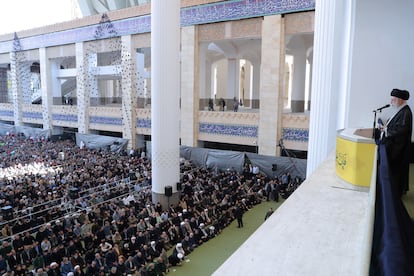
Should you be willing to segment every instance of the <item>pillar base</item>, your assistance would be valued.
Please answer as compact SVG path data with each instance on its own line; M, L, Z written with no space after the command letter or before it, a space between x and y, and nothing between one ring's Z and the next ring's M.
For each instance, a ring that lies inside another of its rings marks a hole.
M159 201L164 210L167 210L171 204L175 206L177 206L180 198L180 192L176 192L174 193L169 197L167 197L163 192L162 194L158 193L152 192L152 202L153 204L157 204Z

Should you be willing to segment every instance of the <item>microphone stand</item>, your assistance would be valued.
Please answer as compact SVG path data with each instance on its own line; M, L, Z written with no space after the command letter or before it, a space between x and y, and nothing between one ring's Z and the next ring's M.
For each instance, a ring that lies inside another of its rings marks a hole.
M374 118L373 125L372 138L375 139L375 132L376 124L377 110L372 111L374 112Z
M377 111L381 112L380 113L382 112L382 108L378 108L380 109L373 110L374 114L373 129L372 137L375 141L375 134L376 124L377 118L376 120L377 115Z

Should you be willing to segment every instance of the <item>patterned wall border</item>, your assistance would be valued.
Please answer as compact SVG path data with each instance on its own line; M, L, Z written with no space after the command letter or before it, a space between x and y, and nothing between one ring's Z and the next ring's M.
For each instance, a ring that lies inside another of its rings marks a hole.
M258 126L249 126L231 125L221 124L199 123L199 132L208 134L229 136L248 137L258 137ZM284 140L299 142L308 142L309 129L289 128L282 128L282 136ZM90 123L109 125L122 125L122 119L110 117L90 116ZM77 122L78 119L76 115L64 114L53 114L52 119L56 121ZM137 119L136 126L139 128L151 129L151 119ZM23 112L23 118L42 119L42 114L37 112ZM13 117L13 112L8 110L0 110L0 116Z
M289 0L268 0L264 1L252 0L235 0L231 1L225 1L217 3L212 3L193 7L183 8L181 11L181 25L184 26L202 24L223 21L233 20L277 14L311 10L315 9L315 0L297 0L293 1Z
M43 116L41 112L23 112L22 114L23 118L38 119L43 119Z
M315 10L315 0L234 0L184 8L181 11L181 25L184 26L217 22L263 16L268 15L294 12L311 10ZM74 29L44 34L36 36L21 38L20 42L23 50L27 50L86 41L95 40L95 31L99 22L96 24ZM151 19L150 15L144 15L131 18L113 21L114 28L119 36L134 34L147 33L151 31ZM0 42L0 53L7 53L12 51L13 47L13 40ZM106 38L111 35L109 33L100 38Z
M309 132L309 130L308 129L288 128L282 128L282 136L284 140L299 142L308 142Z
M58 121L73 122L77 122L78 120L78 119L77 115L69 114L52 114L52 118L54 121Z
M109 117L97 116L90 116L90 123L96 124L111 125L122 125L122 119L120 118Z
M256 126L249 126L231 125L219 124L203 123L199 123L199 131L200 133L204 133L216 135L234 136L247 137L258 137L258 127Z
M0 116L13 117L14 117L14 114L12 110L0 110Z
M149 119L137 119L136 123L136 127L139 128L146 128L151 129L151 120Z

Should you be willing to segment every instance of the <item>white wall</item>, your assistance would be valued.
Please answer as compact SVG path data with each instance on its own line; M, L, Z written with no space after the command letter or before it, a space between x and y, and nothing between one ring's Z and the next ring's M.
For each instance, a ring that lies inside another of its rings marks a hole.
M335 147L336 131L343 128L370 128L373 124L374 114L373 110L390 102L390 91L394 88L408 89L413 96L408 103L414 108L414 56L413 45L414 35L412 11L414 11L414 1L404 0L390 1L386 0L344 1L337 0L333 1L317 0L315 14L314 59L312 82L312 105L309 134L307 175L311 174ZM390 108L381 114L384 118L389 117Z
M374 115L373 110L390 102L390 93L393 88L406 89L410 91L411 97L408 103L414 109L414 53L413 49L414 35L414 18L411 14L414 10L414 1L404 0L391 1L385 0L368 0L364 1L355 1L355 27L352 60L352 64L350 68L349 115L347 123L349 127L372 127ZM387 117L391 110L387 109L380 115Z

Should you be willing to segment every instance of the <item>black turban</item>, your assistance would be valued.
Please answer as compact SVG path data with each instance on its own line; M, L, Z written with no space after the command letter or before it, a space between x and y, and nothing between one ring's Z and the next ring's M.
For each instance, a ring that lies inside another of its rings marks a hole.
M407 90L393 89L391 92L391 96L393 96L404 100L408 100L410 95L408 91Z

